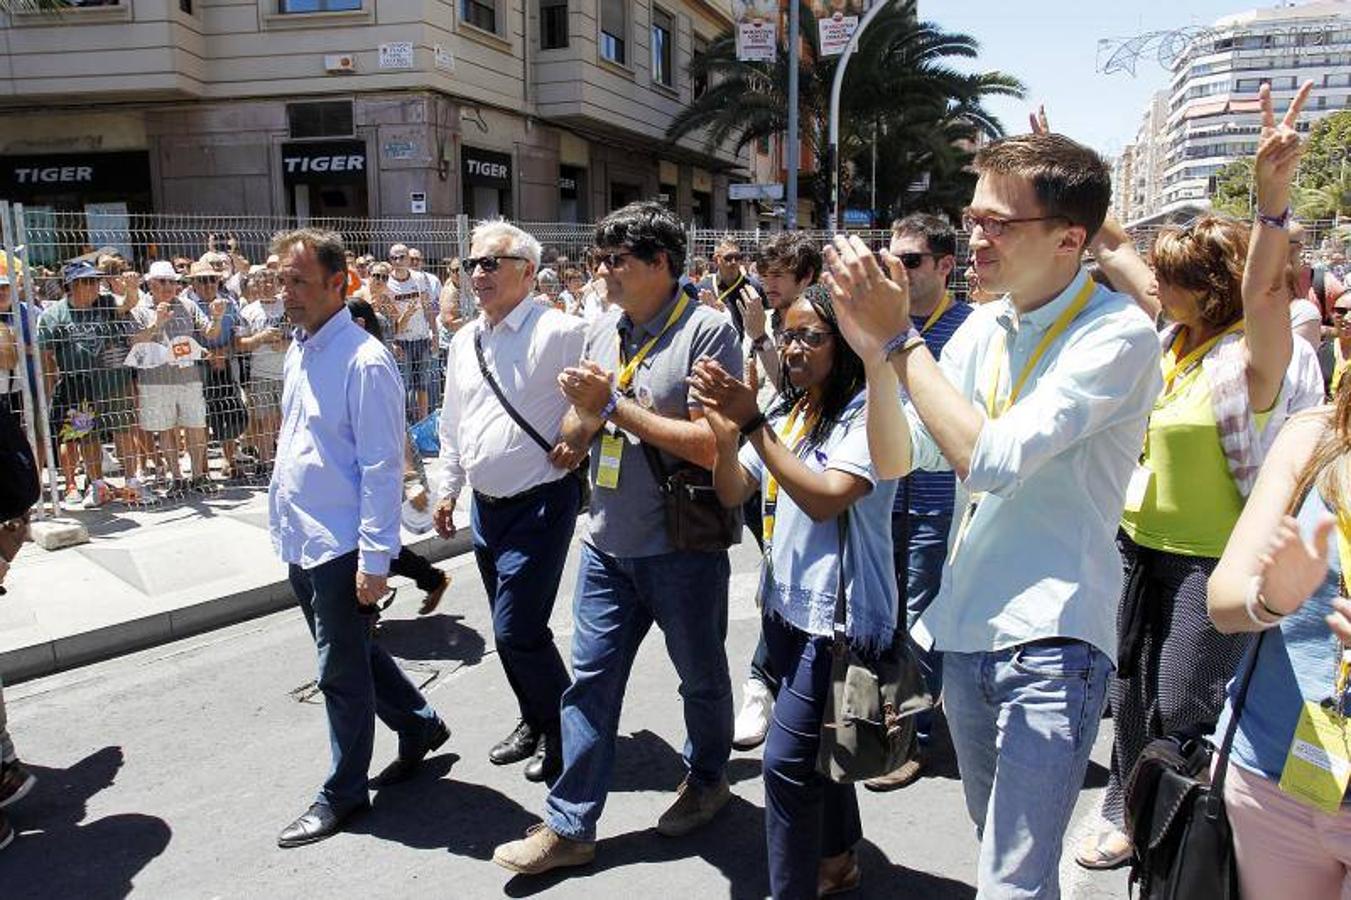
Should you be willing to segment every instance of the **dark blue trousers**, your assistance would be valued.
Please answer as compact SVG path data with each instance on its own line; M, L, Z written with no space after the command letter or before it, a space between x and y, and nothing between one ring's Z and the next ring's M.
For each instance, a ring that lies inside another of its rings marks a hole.
M488 503L476 495L471 514L475 558L490 602L496 648L508 681L518 701L521 718L537 731L556 732L562 695L570 683L568 672L557 648L549 624L580 504L580 484L573 476L558 479L519 501Z
M399 751L401 756L419 749L439 720L434 710L389 654L371 639L370 617L359 612L356 594L357 551L353 551L308 570L291 564L288 576L318 650L318 685L325 699L333 764L317 800L342 813L368 802L367 781L374 740L374 723L376 716L399 735Z
M834 783L816 771L822 721L830 684L831 662L829 637L813 637L772 617L763 618L763 634L773 667L783 675L763 756L763 773L766 801L766 832L771 889L774 900L793 900L816 897L819 862L853 848L863 836L854 785Z

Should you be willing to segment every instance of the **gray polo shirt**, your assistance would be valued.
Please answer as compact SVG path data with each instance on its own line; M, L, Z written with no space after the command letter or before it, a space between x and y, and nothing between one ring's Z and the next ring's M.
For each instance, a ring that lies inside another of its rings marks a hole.
M743 363L738 336L727 316L692 300L679 320L660 339L639 365L630 388L631 399L648 409L669 418L687 419L700 406L688 393L687 379L695 362L704 356L717 360L729 372L742 377ZM586 527L586 539L594 548L615 557L634 558L663 554L675 550L667 536L663 499L645 453L633 436L625 437L617 489L594 487ZM636 327L617 306L596 319L588 334L585 356L615 374L621 367L618 342L624 341L626 359L632 358L651 337L659 333L680 297L678 293L647 323ZM594 439L591 451L591 477L594 485L599 467L601 434ZM678 464L678 458L659 450L668 472Z

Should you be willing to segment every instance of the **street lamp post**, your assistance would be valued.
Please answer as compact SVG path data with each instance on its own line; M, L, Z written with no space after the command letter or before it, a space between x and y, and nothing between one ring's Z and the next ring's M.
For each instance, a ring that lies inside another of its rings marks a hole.
M798 214L798 171L800 166L799 155L799 79L800 55L799 42L800 0L789 0L788 95L788 114L786 144L786 181L785 226L789 231L796 230Z
M858 45L864 30L886 5L889 0L876 0L859 22L842 54L834 74L830 96L828 142L826 158L830 181L830 197L827 227L831 232L837 231L840 220L839 137L839 111L843 81L847 66Z

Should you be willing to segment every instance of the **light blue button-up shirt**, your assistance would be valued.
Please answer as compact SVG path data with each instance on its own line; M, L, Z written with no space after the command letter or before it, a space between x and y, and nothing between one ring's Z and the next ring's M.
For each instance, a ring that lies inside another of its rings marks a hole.
M957 483L950 548L974 495L982 495L955 556L950 551L939 595L920 620L939 649L960 652L994 651L1035 640L1062 637L1087 641L1115 660L1117 645L1115 624L1123 571L1115 540L1129 478L1139 458L1148 417L1161 388L1160 349L1154 326L1130 298L1099 287L1076 319L1054 340L1030 375L1016 403L996 419L985 421L973 451L968 478ZM939 365L950 382L984 414L994 352L1005 346L1007 360L998 396L1003 399L1046 332L1079 292L1089 274L1082 269L1067 288L1049 303L1020 317L1008 297L977 308L945 346ZM916 469L951 468L907 402Z
M270 532L275 550L284 562L309 569L357 549L360 571L372 575L387 575L391 558L399 552L405 429L404 390L394 358L382 344L354 322L342 308L312 335L299 334L285 355L281 424L274 471L269 488Z

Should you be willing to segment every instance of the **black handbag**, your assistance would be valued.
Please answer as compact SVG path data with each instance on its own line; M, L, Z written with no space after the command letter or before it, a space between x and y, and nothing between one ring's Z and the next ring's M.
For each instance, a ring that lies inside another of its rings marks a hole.
M39 474L32 448L21 424L21 410L10 409L9 397L2 397L0 401L0 474L0 523L24 517L40 499L41 491Z
M662 494L667 534L676 550L713 552L726 550L740 540L743 521L740 507L725 508L717 496L711 471L691 464L681 463L673 471L666 468L657 449L642 441L641 446L655 480Z
M482 331L480 327L474 333L474 344L478 365L482 376L506 412L512 419L543 451L547 456L552 453L553 447L515 408L507 398L488 365L482 347ZM581 496L580 509L586 509L589 505L591 490L588 456L583 458L569 474L577 480Z
M908 628L897 628L890 646L874 654L863 654L851 647L846 636L847 609L845 567L849 513L847 509L838 516L839 558L836 601L833 626L831 687L822 721L816 770L837 783L851 783L879 777L893 771L906 761L915 735L917 714L932 707L933 703L908 640Z
M1212 779L1212 749L1202 732L1180 732L1152 741L1141 754L1128 779L1125 794L1126 831L1135 848L1131 877L1132 886L1138 885L1140 900L1237 900L1239 893L1233 841L1223 797L1230 752L1265 632L1253 644L1235 696L1234 707L1215 759Z

